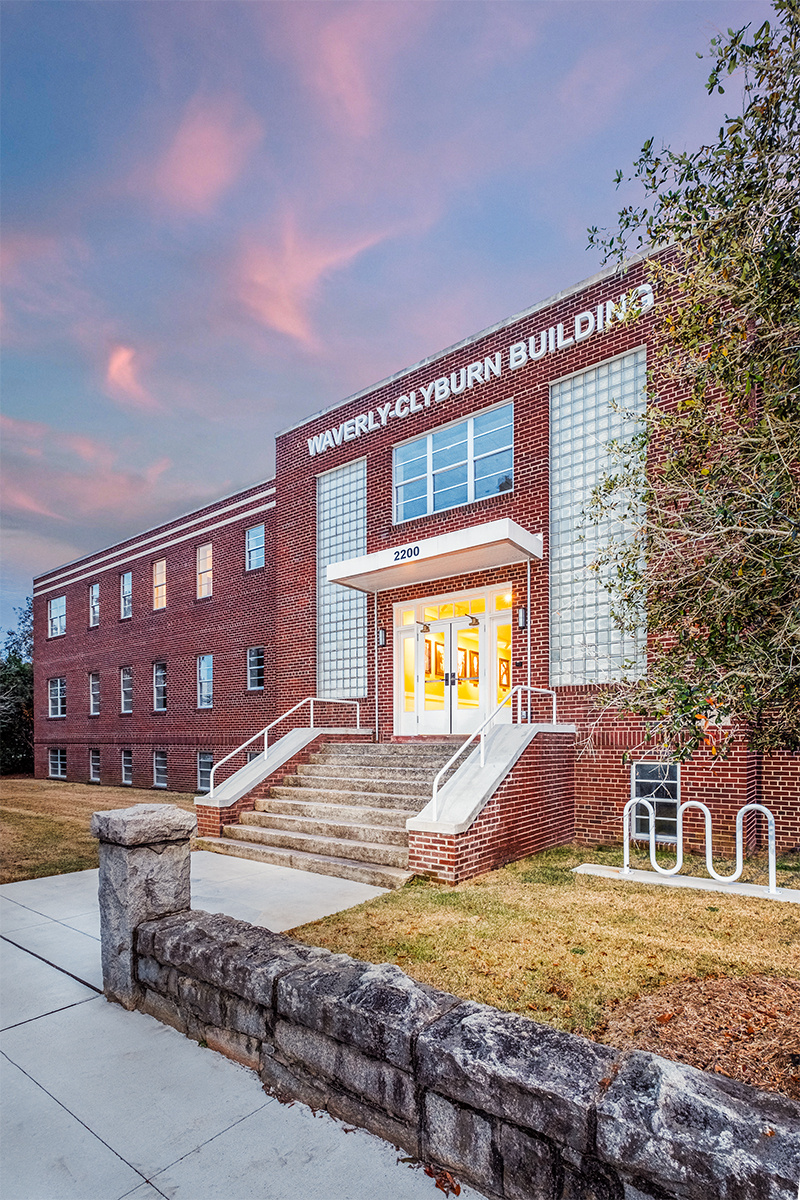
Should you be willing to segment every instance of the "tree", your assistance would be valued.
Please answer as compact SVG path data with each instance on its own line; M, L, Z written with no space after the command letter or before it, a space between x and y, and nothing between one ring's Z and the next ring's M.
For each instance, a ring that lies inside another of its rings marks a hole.
M32 598L28 597L25 606L14 610L18 617L17 629L8 631L0 655L0 771L4 774L33 771L33 627Z
M711 39L708 93L723 92L723 82L736 71L742 80L741 113L726 118L715 142L688 154L645 144L630 177L644 187L643 203L622 208L616 234L589 230L590 243L602 247L606 261L622 260L636 250L654 250L645 265L658 296L656 339L651 357L646 413L632 442L611 447L612 465L594 494L590 515L596 520L616 518L628 533L607 545L594 564L607 582L617 623L629 630L648 628L649 665L645 679L630 673L603 700L648 718L648 733L668 755L684 759L704 743L723 754L737 732L743 732L754 750L800 749L800 187L800 13L797 0L775 0L775 23L765 22L752 37L748 26Z

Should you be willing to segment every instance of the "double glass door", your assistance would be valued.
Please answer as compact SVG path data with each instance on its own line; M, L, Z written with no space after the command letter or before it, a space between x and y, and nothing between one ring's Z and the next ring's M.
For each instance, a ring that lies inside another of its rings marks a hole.
M474 625L463 619L432 623L427 631L422 626L417 634L417 651L418 681L416 691L420 703L419 724L426 734L469 734L479 725L482 706L482 671L486 625L484 618L473 618Z

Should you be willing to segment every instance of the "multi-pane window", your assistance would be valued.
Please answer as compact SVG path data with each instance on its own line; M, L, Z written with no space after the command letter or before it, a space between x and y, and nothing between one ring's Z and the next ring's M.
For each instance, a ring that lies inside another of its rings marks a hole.
M513 488L513 403L508 403L398 446L394 449L394 471L395 521L400 522L509 491Z
M159 788L167 788L167 751L163 750L157 750L153 752L153 786Z
M121 781L123 785L131 785L133 780L133 753L131 749L125 749L121 751Z
M263 567L265 562L265 528L264 523L246 530L246 570L251 570Z
M210 789L210 782L211 772L213 765L213 753L209 751L199 751L197 755L197 780L198 792L208 792Z
M100 777L101 767L100 752L99 748L93 748L89 750L89 782L100 782Z
M120 614L121 618L130 618L132 615L132 573L131 571L120 574Z
M49 699L49 717L66 717L66 677L57 677L49 679L48 683Z
M53 778L67 778L67 753L65 748L49 748L49 775Z
M256 690L263 689L264 685L264 647L250 647L247 652L247 684L248 690Z
M152 563L153 591L152 603L154 611L166 607L166 559L160 559Z
M167 707L167 664L163 661L153 663L153 708L157 711L164 711Z
M246 752L246 762L249 763L253 761L262 757L262 751L254 750L256 751L250 750Z
M640 425L636 416L643 411L646 376L646 351L641 348L550 385L550 678L552 686L577 685L608 681L618 676L626 662L639 671L644 665L645 637L622 634L612 619L610 597L600 573L589 570L600 548L611 540L630 536L628 524L610 518L601 525L588 525L583 516L593 491L610 463L608 444L612 439L628 441Z
M208 543L197 548L196 555L196 592L197 598L212 596L213 579L212 570L212 544Z
M62 596L51 599L48 603L48 636L52 638L66 633L66 597Z
M120 711L123 713L129 713L133 711L133 666L127 666L120 669Z
M198 708L210 708L213 704L213 654L199 655L197 661L197 700Z
M99 672L93 672L88 675L89 691L89 712L92 716L100 714L100 676Z
M367 690L367 599L365 594L327 581L328 564L366 554L366 462L361 459L317 477L317 695L330 698L364 696Z
M100 617L100 594L99 596L100 586L98 582L90 584L88 593L89 607L89 626L92 627L99 625Z
M632 798L649 800L655 811L655 835L657 841L675 842L677 837L677 812L679 801L679 765L675 763L640 762L632 766ZM635 805L634 837L649 838L650 815L645 805Z

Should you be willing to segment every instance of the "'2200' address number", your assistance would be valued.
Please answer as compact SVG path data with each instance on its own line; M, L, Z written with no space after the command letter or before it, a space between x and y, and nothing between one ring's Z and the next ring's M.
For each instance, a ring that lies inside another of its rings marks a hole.
M420 546L417 544L394 550L393 561L397 562L419 557L420 553Z

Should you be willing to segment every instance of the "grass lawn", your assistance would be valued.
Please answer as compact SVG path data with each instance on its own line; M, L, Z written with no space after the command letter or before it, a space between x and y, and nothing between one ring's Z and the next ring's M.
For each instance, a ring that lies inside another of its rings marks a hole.
M75 783L24 776L4 776L0 780L0 883L89 869L98 866L98 844L89 832L90 815L97 810L127 807L139 803L170 803L194 811L193 796L189 794Z
M569 846L550 850L455 887L420 881L351 909L291 931L296 938L368 961L396 963L415 979L466 998L530 1016L565 1030L588 1035L606 1019L608 1006L681 980L723 976L771 975L800 978L800 906L754 898L632 884L573 874L570 868L586 861L622 865L622 850ZM800 888L800 853L781 857L778 886ZM758 861L745 873L760 883L765 867ZM632 866L648 867L645 855L636 854ZM691 873L702 874L698 861L687 864ZM733 867L718 863L717 869L728 873Z

